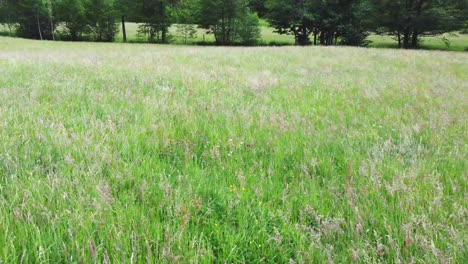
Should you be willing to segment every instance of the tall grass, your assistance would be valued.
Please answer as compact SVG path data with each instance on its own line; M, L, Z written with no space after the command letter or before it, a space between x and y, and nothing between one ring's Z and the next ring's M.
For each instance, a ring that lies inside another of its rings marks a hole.
M0 262L12 263L65 262L91 263L196 262L296 263L343 262L463 263L467 260L468 216L466 159L467 145L468 54L455 53L326 47L235 48L45 42L0 38Z

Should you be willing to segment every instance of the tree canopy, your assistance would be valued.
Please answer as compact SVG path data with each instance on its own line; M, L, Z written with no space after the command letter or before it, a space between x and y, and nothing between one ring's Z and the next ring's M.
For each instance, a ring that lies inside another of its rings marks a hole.
M196 34L198 27L213 35L217 45L253 45L258 43L260 34L260 19L264 19L280 34L293 35L297 45L348 45L361 46L367 44L367 36L372 32L393 35L401 48L418 48L422 36L433 35L459 30L466 30L468 15L467 11L468 1L464 0L0 0L0 23L7 25L11 33L21 37L39 39L56 39L78 41L82 40L95 41L114 41L121 22L123 39L127 41L125 23L129 21L139 23L138 33L147 37L148 42L168 43L172 37L181 37L185 42ZM169 29L174 23L177 30L176 36L169 35Z

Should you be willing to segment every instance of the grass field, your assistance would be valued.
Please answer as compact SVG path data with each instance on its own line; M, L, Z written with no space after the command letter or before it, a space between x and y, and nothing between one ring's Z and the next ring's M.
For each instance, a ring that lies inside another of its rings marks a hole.
M321 263L325 262L464 263L468 260L468 203L467 150L468 54L459 52L415 51L334 47L241 48L82 43L44 42L0 37L0 263L141 263L146 262L189 263Z

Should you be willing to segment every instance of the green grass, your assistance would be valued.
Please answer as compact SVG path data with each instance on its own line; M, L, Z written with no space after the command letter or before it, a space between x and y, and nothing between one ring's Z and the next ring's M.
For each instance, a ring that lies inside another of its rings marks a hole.
M468 53L325 47L238 48L84 43L45 42L0 37L0 262L11 263L142 263L146 262L211 263L280 263L367 262L466 263L468 236L467 139Z

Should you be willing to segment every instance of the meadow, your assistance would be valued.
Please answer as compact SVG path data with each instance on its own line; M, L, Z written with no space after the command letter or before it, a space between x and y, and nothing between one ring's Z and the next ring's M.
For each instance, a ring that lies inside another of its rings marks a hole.
M0 263L316 263L465 263L468 259L468 203L467 150L468 54L463 52L417 51L336 47L199 47L175 45L151 45L47 42L0 37Z

